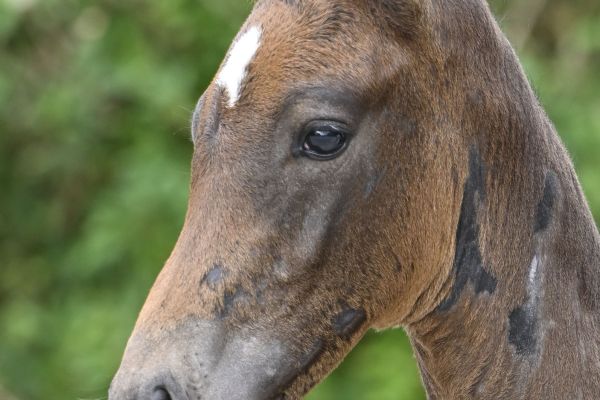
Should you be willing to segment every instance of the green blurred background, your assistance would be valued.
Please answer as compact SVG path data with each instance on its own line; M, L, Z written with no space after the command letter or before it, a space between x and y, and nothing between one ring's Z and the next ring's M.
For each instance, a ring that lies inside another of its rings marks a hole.
M213 76L234 34L252 6L248 0L180 0L158 1L126 0L0 0L0 399L103 399L137 314L152 283L177 238L185 210L192 147L188 138L190 116L196 101ZM570 150L596 218L600 215L600 2L596 0L505 0L491 2L501 23L518 50L541 99ZM311 399L375 400L424 398L413 357L402 331L369 334L338 370L312 393Z

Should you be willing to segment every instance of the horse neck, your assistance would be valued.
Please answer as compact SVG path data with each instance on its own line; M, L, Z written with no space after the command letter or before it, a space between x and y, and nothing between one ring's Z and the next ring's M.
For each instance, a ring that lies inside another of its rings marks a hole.
M553 127L536 101L523 75L519 73L511 85L521 85L524 90L512 104L502 106L506 111L493 121L478 116L481 125L474 128L479 132L490 132L488 136L473 135L468 173L463 185L463 196L456 236L454 264L448 278L446 299L423 319L407 327L430 398L570 398L578 394L587 399L600 392L600 380L597 375L600 365L600 238L569 158Z

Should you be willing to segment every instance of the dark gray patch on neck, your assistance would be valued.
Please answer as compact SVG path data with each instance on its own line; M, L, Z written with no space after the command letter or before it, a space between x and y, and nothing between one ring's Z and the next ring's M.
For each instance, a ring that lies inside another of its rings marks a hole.
M537 316L534 309L529 304L513 309L509 316L509 342L514 346L517 353L521 355L530 355L534 353L537 343L537 329L538 323Z
M540 340L539 327L539 305L542 288L541 284L542 278L542 264L541 255L535 254L526 276L527 298L524 304L512 310L509 315L509 326L508 339L518 355L525 356L535 355ZM557 174L550 169L546 174L542 196L537 206L534 224L534 234L540 234L547 230L553 219L559 196L559 184Z
M540 292L542 289L541 283L542 267L541 259L535 255L529 268L527 278L527 300L525 304L514 309L509 316L509 331L508 335L509 343L513 345L517 354L527 356L535 354L538 347L539 330L538 328Z
M534 231L537 233L546 230L552 220L553 213L557 196L558 188L558 179L554 171L548 171L546 175L543 194L539 204L538 204L535 221L535 227Z
M456 304L462 292L469 281L473 284L476 295L485 292L493 294L497 285L497 279L484 268L479 243L479 236L480 228L477 219L478 204L486 198L485 181L485 170L478 152L473 146L470 151L469 170L469 175L465 183L460 217L456 234L456 247L453 268L455 276L455 281L449 296L438 306L437 311L447 311Z

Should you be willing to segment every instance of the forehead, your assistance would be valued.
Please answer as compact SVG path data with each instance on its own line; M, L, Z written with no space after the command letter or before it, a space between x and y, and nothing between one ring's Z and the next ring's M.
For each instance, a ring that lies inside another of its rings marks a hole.
M323 73L333 69L344 65L348 68L348 61L357 59L370 53L372 48L364 39L371 29L371 25L359 8L343 1L297 0L269 0L258 4L247 24L262 26L264 33L263 52L257 56L257 65L264 67L275 65L289 73L301 75L313 72Z
M342 1L298 0L264 0L257 3L253 12L232 45L218 74L216 83L228 94L230 109L245 100L268 102L305 86L350 85L354 87L368 86L380 67L386 64L380 46L374 46L376 31L372 22L362 9L348 2Z

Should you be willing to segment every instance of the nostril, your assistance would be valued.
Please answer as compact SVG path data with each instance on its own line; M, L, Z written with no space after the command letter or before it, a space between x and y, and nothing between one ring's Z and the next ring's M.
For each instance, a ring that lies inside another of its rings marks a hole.
M151 400L172 400L171 396L167 390L163 387L157 387L154 391L151 396Z

